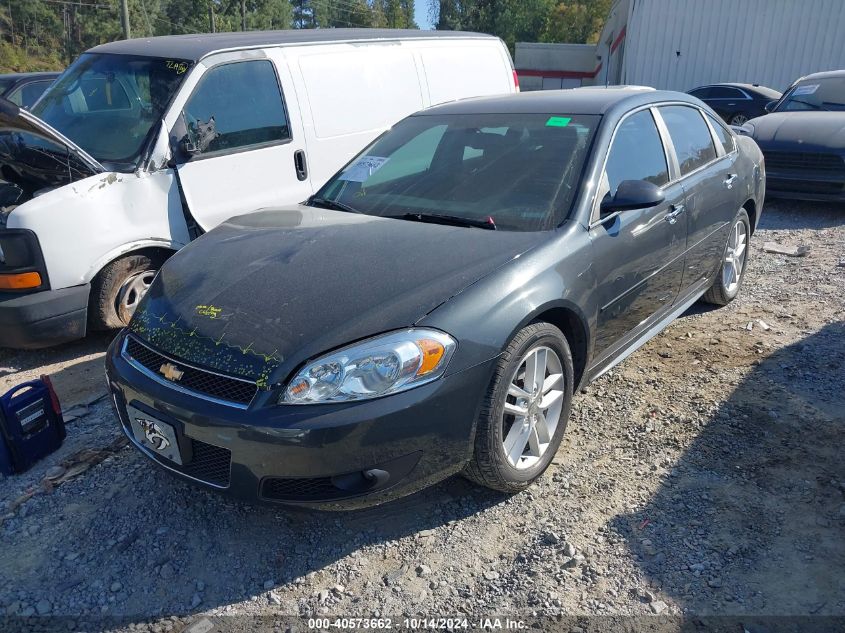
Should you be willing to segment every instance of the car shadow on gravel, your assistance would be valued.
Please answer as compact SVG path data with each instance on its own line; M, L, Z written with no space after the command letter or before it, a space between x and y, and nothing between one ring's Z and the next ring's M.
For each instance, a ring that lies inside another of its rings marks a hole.
M845 225L845 203L839 203L804 201L797 201L782 199L767 199L764 208L759 224L758 229L783 230L792 230L804 228L824 229L837 227Z
M656 593L668 597L686 612L698 615L743 613L762 615L842 615L845 611L845 464L842 449L845 432L845 323L833 323L798 343L779 350L759 362L702 427L695 440L663 476L660 488L645 506L633 513L616 516L609 525L624 537L638 565Z

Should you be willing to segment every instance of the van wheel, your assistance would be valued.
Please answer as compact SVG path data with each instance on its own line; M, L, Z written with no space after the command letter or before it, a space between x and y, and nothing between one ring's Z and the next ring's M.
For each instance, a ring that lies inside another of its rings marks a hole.
M101 330L120 328L126 326L134 313L135 309L151 284L160 266L166 258L160 255L133 254L117 259L106 266L97 276L92 284L89 308L89 322L92 329Z
M525 489L545 471L557 452L569 418L573 384L573 363L567 340L559 329L547 322L532 323L518 332L499 359L479 416L473 456L465 468L464 475L476 483L496 490L513 493Z

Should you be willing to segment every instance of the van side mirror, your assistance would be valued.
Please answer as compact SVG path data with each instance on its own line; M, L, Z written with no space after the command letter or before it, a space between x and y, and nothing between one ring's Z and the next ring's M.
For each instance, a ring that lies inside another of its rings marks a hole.
M773 112L778 102L777 100L772 100L774 101L770 101L764 106L765 112L769 113Z
M653 183L642 180L625 180L620 183L614 196L607 193L601 204L601 215L603 216L622 211L648 208L653 207L663 202L665 198L662 189Z

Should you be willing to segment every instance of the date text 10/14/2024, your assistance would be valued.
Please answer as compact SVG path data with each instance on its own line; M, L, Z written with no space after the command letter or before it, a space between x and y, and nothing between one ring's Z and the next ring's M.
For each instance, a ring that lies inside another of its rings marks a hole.
M528 628L528 623L517 619L492 617L473 619L461 617L446 618L430 617L403 618L396 620L388 618L339 617L341 618L308 618L308 628L314 630L386 630L390 629L407 630L484 630L488 631L499 630L520 630Z

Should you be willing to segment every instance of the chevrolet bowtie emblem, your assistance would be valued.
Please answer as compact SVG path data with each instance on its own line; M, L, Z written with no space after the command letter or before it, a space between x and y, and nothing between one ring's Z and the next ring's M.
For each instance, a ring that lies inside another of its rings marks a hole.
M166 363L161 365L159 371L163 376L169 380L173 381L177 381L181 380L184 375L184 371L180 370L178 367L171 363Z

